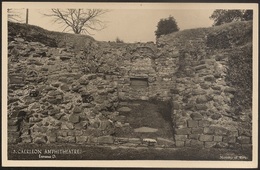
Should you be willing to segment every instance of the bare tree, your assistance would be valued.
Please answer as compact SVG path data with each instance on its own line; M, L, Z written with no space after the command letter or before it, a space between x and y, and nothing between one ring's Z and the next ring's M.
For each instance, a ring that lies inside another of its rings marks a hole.
M51 9L51 12L48 14L44 14L45 16L49 16L54 18L54 22L59 24L63 24L64 30L62 31L72 31L76 34L81 34L83 33L92 34L88 31L93 30L98 31L104 29L106 25L105 26L105 22L99 19L101 15L105 14L109 10L95 9Z
M21 14L18 10L14 9L9 9L11 8L7 9L8 19L8 21L17 22L22 22L21 15Z

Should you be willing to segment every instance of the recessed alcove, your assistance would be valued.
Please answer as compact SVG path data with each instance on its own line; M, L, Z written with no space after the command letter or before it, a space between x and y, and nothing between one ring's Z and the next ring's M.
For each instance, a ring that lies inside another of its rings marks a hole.
M115 135L117 137L141 138L151 138L153 139L162 138L170 140L173 140L173 123L171 116L171 105L168 101L150 100L146 101L138 100L133 100L131 101L121 101L118 108L119 116L120 127L116 128Z
M130 78L130 86L134 88L145 88L149 86L148 83L148 78Z

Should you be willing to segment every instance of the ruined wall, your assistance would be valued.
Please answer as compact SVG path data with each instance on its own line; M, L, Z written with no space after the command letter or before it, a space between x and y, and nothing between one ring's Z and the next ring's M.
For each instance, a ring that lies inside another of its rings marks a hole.
M211 30L202 30L198 29L194 30L178 35L178 33L167 37L164 37L158 41L159 46L164 50L171 48L175 48L179 53L178 71L174 75L174 81L172 91L172 104L173 120L175 123L175 141L177 147L195 146L206 147L242 148L251 149L252 135L251 118L252 110L248 107L251 103L250 93L244 93L245 87L249 90L251 86L244 82L234 81L233 76L239 77L240 80L246 80L246 82L252 82L252 65L250 66L252 62L252 27L251 23L241 23L214 28ZM240 101L240 112L234 102L235 101L245 100L237 97L239 93L243 93L244 98L250 98L242 105ZM238 61L239 57L243 62L236 63L241 66L235 68L233 60ZM247 74L239 71L242 67L245 73L245 69ZM190 36L184 43L185 36ZM243 24L243 30L239 30ZM229 81L233 78L233 82Z
M63 43L57 47L54 47L44 41L40 42L33 41L26 36L9 32L8 41L8 142L13 144L18 143L35 143L39 144L48 143L75 143L98 144L115 144L130 143L131 145L148 145L150 144L137 138L131 139L114 138L115 129L123 126L127 126L127 122L122 122L122 117L117 110L118 105L120 100L138 100L136 99L148 100L151 96L156 95L162 99L169 98L169 88L171 84L161 89L158 85L159 79L165 71L157 72L154 55L157 53L155 44L148 43L142 44L117 44L102 42L90 42L81 47L81 50L74 49L72 43ZM149 83L147 88L137 89L131 87L130 78L143 78L147 78ZM159 59L165 62L166 60Z
M19 142L28 143L53 143L57 142L66 143L91 143L95 142L104 143L111 143L112 139L109 135L113 133L114 125L116 121L116 115L115 108L118 103L117 89L116 82L106 81L102 73L90 74L84 74L80 64L84 59L80 53L74 53L72 49L56 48L51 48L41 43L35 42L28 42L21 38L15 37L10 37L8 48L9 52L8 63L8 118L8 139L10 143L15 143Z
M70 34L64 37L53 33L47 37L42 35L42 41L36 41L40 34L31 35L15 33L14 28L20 25L9 27L8 46L8 143L74 143L97 144L119 144L128 143L132 146L142 145L146 146L150 144L138 138L113 138L114 130L128 125L121 120L122 118L117 111L119 101L130 100L147 100L154 99L172 102L172 119L174 126L175 147L211 147L250 148L252 141L251 112L250 83L242 83L252 80L250 62L252 62L252 27L250 22L242 22L213 28L204 29L186 30L161 37L156 44L150 43L136 43L132 44L100 42L84 38L70 41ZM234 61L237 55L241 60L241 67L236 67ZM247 75L239 76L241 68L245 68ZM240 101L241 93L247 100ZM241 33L241 24L244 29Z

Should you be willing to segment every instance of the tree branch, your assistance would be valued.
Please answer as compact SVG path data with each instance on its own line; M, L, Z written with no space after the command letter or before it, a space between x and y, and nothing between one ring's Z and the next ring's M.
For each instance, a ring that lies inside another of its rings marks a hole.
M66 26L63 31L65 31L69 26L73 31L74 33L79 34L83 32L86 33L90 34L88 30L92 30L99 31L105 28L105 26L104 22L99 19L100 16L108 12L108 10L96 9L67 9L63 10L57 9L52 9L50 13L48 14L44 14L44 16L53 17L54 19L54 23L58 23L60 24L65 23Z

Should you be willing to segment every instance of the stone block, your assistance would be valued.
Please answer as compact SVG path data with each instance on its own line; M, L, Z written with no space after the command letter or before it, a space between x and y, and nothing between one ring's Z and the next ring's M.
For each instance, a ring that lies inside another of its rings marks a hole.
M202 141L206 142L207 141L213 141L213 136L211 135L200 135L199 140Z
M62 113L58 113L52 116L54 117L54 118L58 120L59 120L66 114Z
M57 131L57 135L60 136L64 137L68 136L68 131L60 130L61 131Z
M198 121L194 120L189 120L187 121L188 123L188 127L193 127L191 128L198 127Z
M87 142L88 138L87 136L76 136L76 143L82 144Z
M177 102L173 102L172 104L172 108L175 110L179 110L181 107L181 105Z
M101 130L105 130L111 128L112 128L112 123L109 121L107 120L103 120L105 121L101 121L100 128Z
M208 109L208 107L204 104L198 104L194 107L197 108L195 109L199 111L204 110L204 111Z
M8 132L17 132L19 129L17 125L15 126L8 126Z
M44 144L48 141L47 140L46 136L38 136L33 139L34 143L39 144Z
M15 138L19 138L21 134L19 131L17 132L8 132L8 139L10 137L11 139L11 137Z
M248 129L240 129L239 132L239 136L246 136L251 137L252 135L252 130Z
M187 137L190 139L193 139L198 140L199 136L198 134L191 134Z
M229 146L228 143L222 142L216 142L218 143L214 146L217 148L227 148Z
M217 142L222 142L223 137L221 136L215 136L214 135L213 140Z
M207 75L209 76L205 76L204 79L205 81L214 82L215 81L215 77L212 75Z
M209 117L214 120L219 120L222 116L220 114L216 113L215 113Z
M181 121L176 121L176 128L180 128L178 129L182 128L186 128L187 127L187 123L186 120L179 120Z
M237 138L238 134L238 131L237 130L233 131L235 130L231 131L228 131L228 136L236 136Z
M82 107L76 106L75 106L73 110L73 113L77 114L82 112Z
M18 125L18 119L16 118L10 118L12 119L8 119L8 126L14 126Z
M175 135L175 141L185 141L187 139L187 135Z
M94 144L98 143L98 138L97 137L89 136L87 142L87 143Z
M80 129L78 130L68 130L68 136L79 136L83 134L83 133Z
M114 142L114 138L111 136L102 136L97 138L99 144L113 144Z
M140 139L141 138L129 138L129 143L137 144L141 144L142 143Z
M126 113L131 111L132 110L128 107L122 107L118 109L118 112L122 112Z
M54 136L48 136L47 138L49 143L56 143L57 139L56 135Z
M191 139L190 145L196 147L203 147L204 145L205 144L201 141Z
M200 83L200 87L203 89L205 89L205 90L210 88L210 84L206 83L202 82L204 83ZM201 101L197 101L197 103L201 103Z
M175 133L178 135L184 135L191 134L191 129L189 128L183 128L179 129L175 129Z
M239 143L242 144L250 144L251 142L251 141L250 137L244 136L240 136L238 137L237 138Z
M9 83L12 84L23 84L24 82L24 78L22 77L15 76L9 75L8 79L9 77Z
M228 137L223 137L223 142L228 143L236 143L236 137L232 136L226 136Z
M202 95L206 94L206 91L202 89L197 89L193 90L192 94L195 95Z
M205 142L205 148L211 148L215 146L216 144L216 142Z
M210 126L210 121L206 120L200 120L199 123L199 127L206 127Z
M241 146L243 150L249 151L252 150L252 144L242 144Z
M210 127L205 127L203 131L204 134L214 134L214 128Z
M207 68L207 65L205 64L201 65L199 65L193 68L196 70L196 71Z
M16 144L22 141L20 140L22 139L13 137L8 137L8 144Z
M184 147L185 146L185 142L183 141L176 141L175 143L176 147Z
M75 143L75 137L73 136L65 136L67 137L58 136L57 138L57 142L62 143Z
M179 94L181 92L177 89L170 89L170 93L175 94Z
M73 124L68 122L64 122L63 124L62 122L61 129L62 130L70 130L74 129L74 125Z
M185 141L185 145L186 147L190 147L191 145L191 139L189 139Z
M199 104L206 104L204 103L208 102L208 100L206 96L204 95L199 95L201 96L197 96L196 103Z
M22 144L23 143L32 143L32 138L28 135L26 136L21 137Z
M77 123L80 122L80 116L77 114L71 114L69 118L69 121L73 123Z
M192 129L191 133L194 134L203 134L203 128L192 128Z
M121 137L113 139L115 140L115 143L119 144L128 143L129 139L128 138L124 138Z
M225 93L229 93L234 94L236 91L236 89L231 87L226 87L224 90Z
M192 110L194 106L193 104L189 103L187 103L184 108L186 109L184 110Z
M142 144L144 144L148 146L155 146L157 144L157 140L150 138L145 138L142 140Z
M166 139L159 137L157 139L157 144L159 145L170 146L174 146L175 144L176 143L172 140Z
M230 149L236 149L237 150L241 149L241 144L237 143L230 143L228 147Z
M217 91L221 90L221 86L214 85L210 87L214 90L219 90Z
M204 117L199 113L195 112L196 113L193 113L189 116L194 120L200 120Z
M227 135L228 131L226 128L222 127L212 127L214 126L210 127L214 130L214 134L217 135Z

